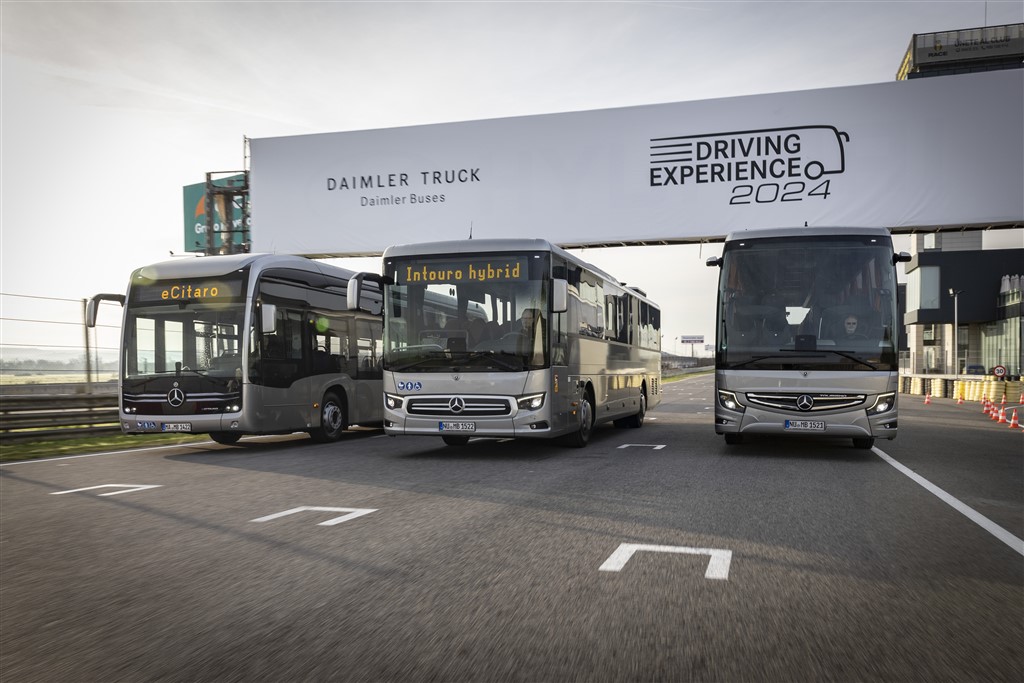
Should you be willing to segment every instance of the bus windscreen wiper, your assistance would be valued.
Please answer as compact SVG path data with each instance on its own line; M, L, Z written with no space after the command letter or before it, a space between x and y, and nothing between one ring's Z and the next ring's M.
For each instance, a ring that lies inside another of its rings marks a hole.
M523 370L522 358L516 355L505 353L519 362L514 364L510 359L500 358L495 351L487 350L489 351L480 351L470 352L466 354L463 360L467 362L482 358L484 358L507 370L514 371L519 371Z

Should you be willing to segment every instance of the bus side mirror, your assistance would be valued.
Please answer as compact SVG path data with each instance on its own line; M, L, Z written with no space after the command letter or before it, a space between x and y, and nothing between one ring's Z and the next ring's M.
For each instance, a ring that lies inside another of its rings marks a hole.
M893 254L893 265L903 262L909 262L912 260L912 256L908 252L903 251Z
M352 276L347 285L347 311L365 311L379 316L383 311L383 290L385 285L394 284L393 278L366 272L361 272ZM367 288L363 286L364 281L369 281L377 284L377 289Z
M566 312L568 307L568 280L555 278L552 282L552 313L559 313Z
M125 302L125 295L117 294L97 294L87 301L86 310L86 326L92 328L96 326L96 322L98 311L99 301L115 301L123 306Z
M722 263L722 259L720 257L716 257L712 256L714 257L709 257L706 261L706 267L720 267Z
M275 333L276 329L276 304L261 303L261 331L263 335Z

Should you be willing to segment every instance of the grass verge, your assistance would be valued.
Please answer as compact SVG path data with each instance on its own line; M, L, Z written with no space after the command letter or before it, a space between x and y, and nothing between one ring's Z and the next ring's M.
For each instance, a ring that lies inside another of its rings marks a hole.
M68 455L76 455L128 449L189 443L210 440L207 434L145 434L135 435L113 434L108 436L100 436L34 441L3 442L0 446L0 462L10 462Z

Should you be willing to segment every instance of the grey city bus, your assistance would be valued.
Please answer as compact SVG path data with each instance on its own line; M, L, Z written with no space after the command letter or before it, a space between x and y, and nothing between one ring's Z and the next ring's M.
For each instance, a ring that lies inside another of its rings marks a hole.
M207 433L218 443L233 444L243 435L305 431L318 441L336 441L349 425L382 423L381 378L382 322L379 291L367 286L361 307L370 312L349 310L346 291L354 272L300 257L264 253L172 259L137 269L131 277L126 295L100 294L89 301L87 323L94 327L98 301L111 300L124 304L120 358L120 421L123 433Z
M707 265L720 268L717 308L715 429L731 445L753 434L849 437L857 448L872 448L875 438L894 439L897 433L898 353L897 282L895 264L910 258L904 251L895 255L889 232L883 228L802 228L741 231L727 235L722 256L708 259Z
M385 432L390 435L436 435L452 446L465 445L471 437L563 438L578 448L588 443L595 425L609 420L622 427L641 427L646 411L661 401L660 340L660 310L642 291L622 285L616 279L542 239L477 239L389 247L383 257L385 316L384 368Z

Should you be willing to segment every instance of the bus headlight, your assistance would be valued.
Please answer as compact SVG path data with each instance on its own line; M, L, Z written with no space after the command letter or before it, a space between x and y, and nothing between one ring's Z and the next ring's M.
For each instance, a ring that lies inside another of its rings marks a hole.
M729 410L741 412L745 410L743 406L738 403L735 393L723 390L718 390L718 396L721 406Z
M896 395L894 391L889 393L881 394L877 396L875 401L871 408L869 408L867 412L869 416L879 415L893 410L896 404Z
M388 409L392 410L396 410L401 408L404 402L404 398L394 395L385 393L385 404Z
M545 393L538 394L522 397L517 400L519 410L538 410L544 405Z

